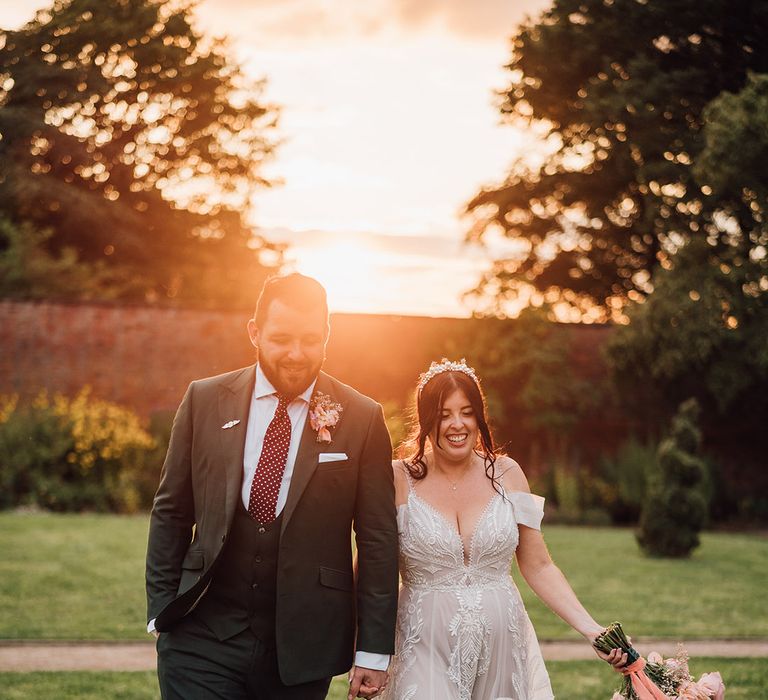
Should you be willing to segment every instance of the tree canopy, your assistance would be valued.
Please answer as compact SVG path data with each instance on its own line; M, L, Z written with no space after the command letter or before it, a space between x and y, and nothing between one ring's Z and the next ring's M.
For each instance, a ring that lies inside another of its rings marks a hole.
M766 227L766 215L768 211L768 169L764 166L768 160L768 74L750 74L745 87L739 93L723 92L708 105L704 112L704 147L694 166L694 176L699 183L710 190L724 213L737 218L740 229L751 233L751 240L759 245L751 250L753 256L763 256L768 242L768 231Z
M57 0L21 29L0 33L0 211L8 226L32 226L51 263L63 259L99 270L98 288L79 288L81 295L148 301L177 300L194 303L252 303L267 267L279 258L279 252L258 236L244 218L255 187L267 185L261 168L273 149L277 110L263 99L263 82L249 78L221 41L206 38L193 27L189 4L162 0ZM2 234L0 250L9 251L19 241Z
M706 237L716 247L736 248L744 255L765 244L765 229L756 218L762 215L741 182L727 194L699 178L692 167L707 146L704 129L708 105L725 91L737 93L748 83L750 71L768 73L768 3L756 1L694 0L555 0L550 10L522 26L512 41L512 58L508 67L510 82L502 93L501 114L510 122L527 124L544 136L544 146L516 162L500 184L482 189L466 206L477 220L469 236L481 239L494 229L520 242L520 255L499 261L479 285L478 292L501 300L532 293L536 299L564 301L580 311L599 308L603 319L621 310L628 300L640 300L652 290L656 266L669 267L671 254L692 237Z

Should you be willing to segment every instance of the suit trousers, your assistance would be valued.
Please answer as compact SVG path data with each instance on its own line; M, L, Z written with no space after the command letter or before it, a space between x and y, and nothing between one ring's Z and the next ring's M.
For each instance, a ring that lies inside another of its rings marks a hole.
M224 641L219 641L209 628L192 613L184 618L168 632L161 633L157 641L159 686L163 700L325 700L331 680L327 678L294 686L284 686L279 676L275 647L266 646L248 629Z

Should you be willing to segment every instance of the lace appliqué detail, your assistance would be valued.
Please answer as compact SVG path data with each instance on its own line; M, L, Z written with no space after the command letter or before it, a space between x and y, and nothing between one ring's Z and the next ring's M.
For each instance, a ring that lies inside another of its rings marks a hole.
M397 700L409 700L414 698L418 689L415 683L400 689L402 679L408 674L416 659L414 648L420 640L424 622L422 605L423 591L412 592L402 591L403 599L399 608L396 635L396 647L398 651L397 662L394 666L393 683L393 689L400 688Z
M455 640L451 651L448 672L448 678L458 686L460 700L470 700L476 678L487 673L489 663L490 622L483 612L482 603L482 590L457 591L459 609L449 623L450 634Z
M554 700L539 648L518 591L509 573L519 540L518 520L514 503L525 495L504 493L493 496L475 525L475 529L466 547L456 526L415 492L411 482L407 502L398 507L399 551L402 586L399 603L396 638L397 653L391 671L393 680L381 697L387 700L488 700L493 697L513 700Z
M527 647L527 641L525 633L527 618L519 592L516 588L511 587L507 613L507 630L511 635L512 644L519 652L509 660L511 681L517 697L524 698L529 697L527 668L528 664Z

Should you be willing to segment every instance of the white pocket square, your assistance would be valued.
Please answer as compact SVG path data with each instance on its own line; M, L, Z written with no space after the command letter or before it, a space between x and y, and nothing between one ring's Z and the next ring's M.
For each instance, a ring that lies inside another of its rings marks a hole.
M227 429L231 428L235 426L241 422L240 419L234 419L236 420L231 420L227 422L223 425L220 427L223 429Z
M319 463L324 463L331 462L340 461L348 459L347 453L319 453Z

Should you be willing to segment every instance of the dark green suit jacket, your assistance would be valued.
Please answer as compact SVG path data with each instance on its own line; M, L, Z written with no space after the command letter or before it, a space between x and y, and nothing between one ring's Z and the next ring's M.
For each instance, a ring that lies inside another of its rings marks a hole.
M397 598L397 528L391 460L391 444L380 405L322 372L314 390L329 395L344 407L330 444L320 444L308 418L304 427L282 520L277 572L276 637L279 672L284 683L291 685L346 672L352 664L354 648L374 653L393 654ZM256 367L251 367L191 383L175 417L169 448L151 513L146 570L148 621L156 617L156 630L165 632L195 607L216 572L216 563L225 543L241 493L245 438ZM321 452L347 453L347 460L319 463ZM353 526L358 555L357 579L353 574L351 538ZM234 419L241 422L227 429L221 427Z

